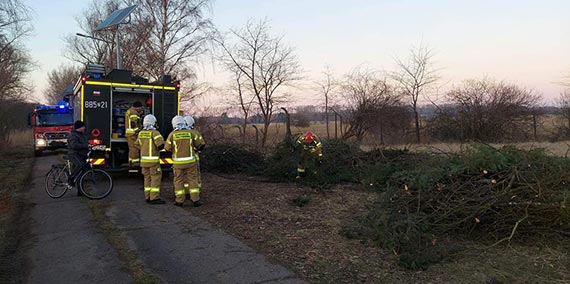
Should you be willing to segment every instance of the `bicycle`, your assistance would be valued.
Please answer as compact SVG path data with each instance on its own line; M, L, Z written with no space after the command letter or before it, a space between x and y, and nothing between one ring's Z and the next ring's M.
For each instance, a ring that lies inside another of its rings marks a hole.
M77 186L79 191L85 196L90 199L101 199L106 197L113 191L113 181L111 177L106 171L99 169L94 169L92 164L88 161L77 175L73 178L73 184ZM68 178L72 173L71 162L66 155L62 156L66 160L66 164L61 164L53 165L46 175L45 180L45 189L48 195L53 198L60 198L69 190L74 187L68 185ZM92 152L88 151L88 156Z

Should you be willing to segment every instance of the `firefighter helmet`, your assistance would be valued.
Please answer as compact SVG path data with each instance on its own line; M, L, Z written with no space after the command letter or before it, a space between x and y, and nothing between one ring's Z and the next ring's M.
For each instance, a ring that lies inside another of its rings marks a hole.
M182 129L186 128L186 123L183 117L179 115L177 115L173 117L172 121L172 125L174 129Z
M194 128L195 122L195 121L192 116L188 115L189 116L185 116L184 119L186 123L189 128Z
M143 127L154 126L156 124L157 120L155 116L151 114L149 114L145 116L143 120Z
M304 136L305 143L306 142L310 143L313 142L315 139L314 134L311 132L306 132Z

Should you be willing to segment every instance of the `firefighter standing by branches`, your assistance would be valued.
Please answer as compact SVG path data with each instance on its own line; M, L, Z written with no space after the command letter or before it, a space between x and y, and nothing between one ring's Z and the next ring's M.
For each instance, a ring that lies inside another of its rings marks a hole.
M134 146L137 139L137 135L141 128L141 116L143 113L142 103L137 101L133 105L133 106L126 111L125 118L125 137L126 137L129 150L129 165L132 167L138 165L139 161L139 150Z
M174 131L170 133L166 141L165 150L172 152L173 167L174 175L174 181L175 201L174 205L182 207L185 200L185 191L188 190L194 207L201 206L200 195L200 189L198 183L198 166L196 153L196 149L200 150L204 147L203 140L196 139L195 135L188 127L182 116L175 116L172 120L172 124Z
M299 158L299 162L297 168L297 173L296 180L301 181L306 175L307 168L309 164L314 166L314 162L321 163L323 155L322 152L322 144L320 140L316 135L311 132L308 132L303 135L300 135L296 140L294 148L300 151Z
M150 114L145 116L143 122L143 129L138 133L138 137L134 146L140 150L140 160L141 170L144 177L144 193L146 201L151 204L163 204L166 202L160 199L160 189L162 174L159 157L159 152L164 146L164 140L161 134L157 131L155 126L157 121L155 115Z

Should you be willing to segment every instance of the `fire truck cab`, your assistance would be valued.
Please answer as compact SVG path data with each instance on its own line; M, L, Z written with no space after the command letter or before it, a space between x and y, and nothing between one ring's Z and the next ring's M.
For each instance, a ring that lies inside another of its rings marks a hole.
M35 156L40 156L44 150L55 150L61 148L67 148L67 140L72 129L74 121L73 110L67 103L63 102L57 105L39 105L28 115L28 123L32 128L33 132L34 150Z
M144 113L141 118L148 114L154 114L157 119L157 130L166 138L173 129L171 125L171 120L174 116L179 114L180 102L179 83L171 80L170 76L163 76L161 82L151 83L146 79L132 75L132 71L116 69L107 72L105 67L101 65L89 64L75 85L70 101L76 109L76 118L85 122L86 126L86 136L93 147L90 158L93 165L104 167L107 171L137 171L137 168L131 168L128 162L128 147L125 135L125 113L136 102L143 103ZM170 166L172 161L168 152L161 152L160 160L162 165L166 167Z

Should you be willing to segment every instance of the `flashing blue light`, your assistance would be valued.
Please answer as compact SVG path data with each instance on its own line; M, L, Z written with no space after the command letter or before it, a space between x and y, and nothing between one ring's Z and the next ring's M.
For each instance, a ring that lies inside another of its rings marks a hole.
M94 79L100 79L101 78L101 74L99 73L93 73L92 75Z
M59 109L64 109L65 107L65 105L59 105Z

